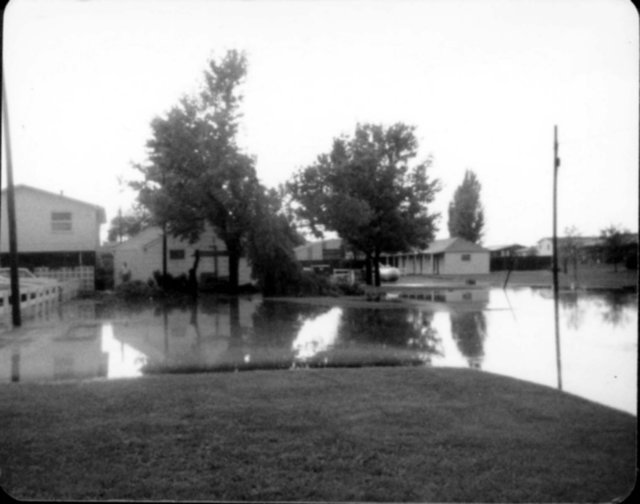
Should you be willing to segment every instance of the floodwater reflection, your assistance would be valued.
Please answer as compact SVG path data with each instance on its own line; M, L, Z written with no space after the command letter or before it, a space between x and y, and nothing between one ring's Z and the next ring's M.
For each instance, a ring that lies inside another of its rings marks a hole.
M333 307L328 312L313 318L305 321L299 331L292 345L296 359L304 361L324 351L326 351L334 345L338 335L339 326L343 310L338 307Z
M14 342L5 331L0 348L0 382L78 379L132 378L145 373L256 369L283 369L314 366L414 365L469 367L556 387L560 371L564 391L636 414L637 338L637 294L566 292L560 297L560 370L554 332L553 296L550 290L519 289L422 294L422 298L403 298L391 308L334 306L326 307L309 304L249 298L202 298L197 305L141 305L118 307L87 301L68 303L58 312L27 322Z

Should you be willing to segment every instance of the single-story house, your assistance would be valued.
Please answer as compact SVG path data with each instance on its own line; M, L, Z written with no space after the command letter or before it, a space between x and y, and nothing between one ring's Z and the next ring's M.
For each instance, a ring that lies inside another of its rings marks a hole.
M99 206L25 185L16 185L14 189L15 199L17 242L19 265L33 271L36 275L63 280L75 278L80 280L82 290L93 290L95 286L95 277L96 255L100 240L100 227L106 220L105 210ZM9 264L9 252L7 200L6 188L1 193L0 252L0 262L3 267Z
M479 245L459 237L453 237L447 239L437 240L431 243L427 249L406 253L386 254L382 255L383 262L399 268L403 275L446 275L469 274L488 274L490 270L490 251Z
M195 250L199 251L198 275L210 274L220 279L228 279L229 275L228 253L224 242L218 238L213 230L208 229L201 235L199 240L193 244L170 235L167 236L167 273L175 277L188 273L193 266L195 259ZM135 236L120 244L114 248L114 281L116 286L122 283L121 272L125 263L131 274L131 280L137 280L146 281L153 277L155 271L161 272L163 267L163 233L161 227L148 227ZM246 258L242 257L239 264L239 285L252 283L251 268Z

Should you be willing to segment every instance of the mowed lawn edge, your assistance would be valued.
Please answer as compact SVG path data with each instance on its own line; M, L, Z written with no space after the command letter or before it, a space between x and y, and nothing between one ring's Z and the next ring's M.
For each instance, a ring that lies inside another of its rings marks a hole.
M474 370L437 368L360 368L148 376L139 379L48 384L8 384L0 386L0 487L16 499L52 499L253 500L479 502L602 502L624 498L635 486L637 417L550 388Z

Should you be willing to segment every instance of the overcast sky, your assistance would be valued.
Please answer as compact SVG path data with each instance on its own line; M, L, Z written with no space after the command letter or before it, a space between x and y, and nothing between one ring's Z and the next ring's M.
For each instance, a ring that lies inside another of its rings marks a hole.
M552 231L553 127L558 124L561 164L559 175L559 230L575 225L583 235L595 235L610 223L638 231L638 14L629 0L352 0L261 1L183 0L11 0L4 17L4 68L8 96L15 184L27 184L104 206L108 220L130 207L136 195L117 182L137 176L130 164L144 161L150 121L176 104L181 95L197 90L207 59L233 48L246 51L248 64L240 144L257 158L258 176L269 187L287 180L294 171L313 162L317 155L330 149L333 137L352 133L358 121L390 124L400 121L417 126L421 159L433 155L431 174L444 185L432 208L442 214L437 238L447 238L447 207L467 168L475 171L481 183L486 220L484 245L518 242L529 246Z

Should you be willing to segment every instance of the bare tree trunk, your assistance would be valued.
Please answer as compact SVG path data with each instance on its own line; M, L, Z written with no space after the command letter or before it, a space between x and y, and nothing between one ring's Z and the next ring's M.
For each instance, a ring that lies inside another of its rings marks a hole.
M238 252L230 252L228 257L229 261L229 285L230 293L234 294L238 292L239 284L239 261L240 257Z
M378 287L381 285L380 272L379 264L380 260L380 251L376 248L374 255L374 266L373 264L374 269L375 279L375 286Z
M230 239L225 241L227 249L228 255L229 283L229 290L231 294L235 294L238 292L239 282L239 265L241 253L241 246L239 240L235 238Z
M372 262L371 253L367 251L366 255L365 264L365 281L367 285L371 285L373 284L372 279Z

